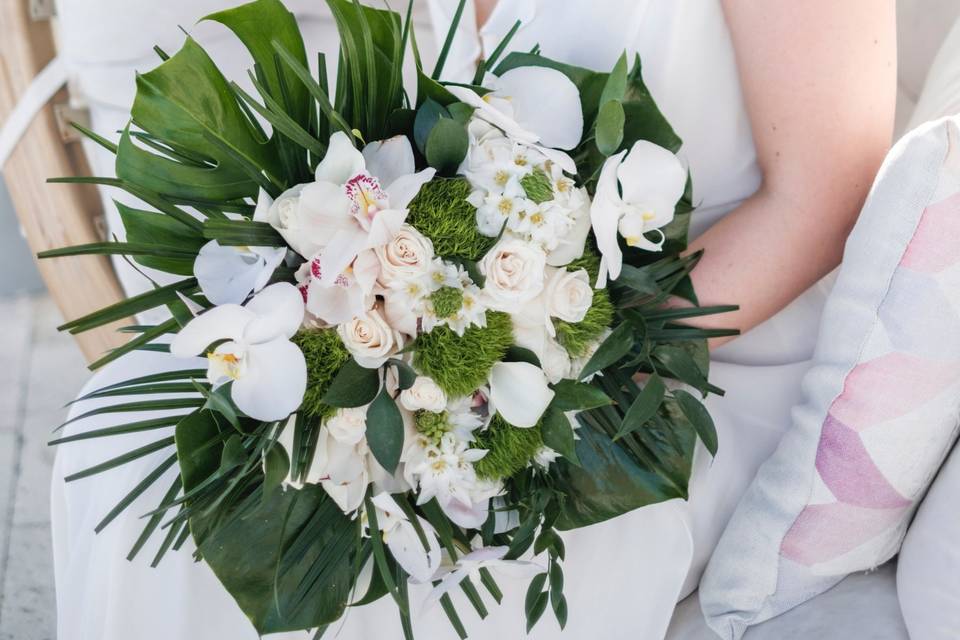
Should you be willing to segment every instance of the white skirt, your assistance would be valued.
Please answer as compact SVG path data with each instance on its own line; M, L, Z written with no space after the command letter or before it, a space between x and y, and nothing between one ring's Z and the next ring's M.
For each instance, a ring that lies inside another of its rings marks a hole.
M720 533L759 465L772 452L790 421L790 409L800 400L800 380L809 365L805 360L780 365L752 366L714 362L710 380L727 391L725 397L712 396L707 403L717 425L720 447L714 460L700 447L696 454L689 502L674 500L634 511L607 522L563 534L568 556L564 564L570 618L563 634L548 610L530 636L535 639L655 639L664 637L676 602L693 590ZM189 541L181 550L169 552L156 569L149 566L162 536L155 537L132 562L125 558L146 521L140 516L158 505L174 474L173 470L99 534L93 529L109 510L169 453L154 454L111 471L65 484L64 477L169 434L170 428L150 432L69 443L59 446L52 481L52 518L57 594L59 640L225 640L257 640L256 632L205 563L194 562ZM504 597L500 606L487 597L490 614L483 622L461 596L453 598L472 640L500 640L525 636L524 597L528 581L497 575ZM402 635L394 602L387 596L374 604L352 610L329 630L325 638L400 640ZM139 351L112 364L92 378L84 392L147 373L193 366L163 355ZM431 640L457 637L439 606L424 611L421 604L429 587L412 585L410 593L416 637ZM66 434L143 419L130 413L87 418L67 426ZM107 401L80 402L71 409L73 417ZM311 638L305 633L271 635L282 640Z

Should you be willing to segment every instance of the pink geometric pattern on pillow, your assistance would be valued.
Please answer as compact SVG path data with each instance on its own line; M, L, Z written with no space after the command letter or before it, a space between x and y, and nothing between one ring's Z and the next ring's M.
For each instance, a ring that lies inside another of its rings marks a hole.
M957 238L960 238L960 192L938 203L931 205L926 209L915 233L913 240L907 248L900 265L915 271L926 273L938 273L957 263Z
M941 286L938 275L960 264L960 252L956 251L960 235L960 193L927 207L892 279L891 288L878 313L878 322L895 350L859 363L847 375L841 393L832 403L821 430L816 457L816 473L832 495L834 502L807 503L780 544L781 556L807 566L834 560L903 524L905 516L921 493L923 479L905 495L888 480L863 441L871 429L883 424L885 436L916 427L918 413L932 403L944 403L943 391L960 377L960 362L950 350L938 352L928 349L935 337L922 332L941 333L944 327L960 331L960 320L949 299L958 300L957 292ZM895 447L900 438L884 438L880 446ZM925 316L934 316L940 324L918 325ZM896 314L883 312L886 304L897 304ZM938 300L935 308L929 308L932 300ZM909 322L911 311L917 321Z

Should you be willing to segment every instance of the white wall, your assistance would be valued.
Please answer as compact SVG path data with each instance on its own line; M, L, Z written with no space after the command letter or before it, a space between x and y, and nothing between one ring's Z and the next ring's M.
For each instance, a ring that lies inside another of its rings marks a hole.
M26 242L22 235L4 182L0 178L0 297L5 297L17 293L40 291L43 286ZM4 321L0 317L0 327Z

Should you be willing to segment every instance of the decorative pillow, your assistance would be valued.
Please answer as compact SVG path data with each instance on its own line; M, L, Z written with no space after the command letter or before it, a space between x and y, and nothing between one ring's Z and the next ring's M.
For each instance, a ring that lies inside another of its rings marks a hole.
M711 627L725 639L739 639L746 628L784 612L833 586L847 574L876 567L897 553L916 505L955 440L960 409L960 170L960 117L926 124L904 137L889 154L848 243L838 279L825 308L813 365L803 380L804 403L793 410L794 423L771 458L766 461L732 517L701 582L700 603Z
M922 502L903 542L897 570L897 589L903 618L911 637L920 640L955 640L960 629L960 518L957 513L957 497L960 493L960 447L956 447Z

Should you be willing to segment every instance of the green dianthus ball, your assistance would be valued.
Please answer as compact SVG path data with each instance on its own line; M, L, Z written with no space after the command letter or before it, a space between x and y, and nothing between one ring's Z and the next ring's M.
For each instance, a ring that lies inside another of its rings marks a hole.
M305 415L321 418L327 417L335 413L335 408L321 401L336 374L351 356L334 329L301 329L291 339L303 352L307 368L307 383L301 410Z
M470 394L485 383L492 366L504 357L513 340L511 321L506 313L488 311L486 317L486 327L470 326L461 337L447 326L438 326L428 333L423 334L417 339L414 356L414 364L418 371L431 378L449 395L455 397Z
M508 478L526 467L543 445L540 423L531 428L519 428L508 423L497 413L492 419L487 429L476 433L476 439L472 446L479 449L485 449L489 452L473 465L478 476L485 479Z
M444 286L431 294L430 299L435 315L439 318L450 318L460 311L463 305L463 290L456 287Z
M472 191L472 185L464 178L437 178L422 186L416 197L410 202L407 222L431 240L438 255L445 257L458 257L474 261L479 260L493 245L496 239L482 235L477 228L476 217L476 209L466 200Z

